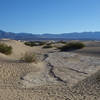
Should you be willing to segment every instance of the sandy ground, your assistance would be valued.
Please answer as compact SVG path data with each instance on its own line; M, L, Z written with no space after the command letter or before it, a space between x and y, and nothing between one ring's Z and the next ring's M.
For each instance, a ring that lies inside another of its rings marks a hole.
M82 49L82 52L78 51L75 51L78 53L70 52L60 52L54 48L52 49L42 49L42 47L31 47L25 46L22 42L13 40L1 40L1 42L8 44L6 45L11 45L13 48L13 52L11 55L7 56L3 54L0 53L0 100L100 100L100 77L99 79L100 73L100 61L99 57L94 56L99 53L99 49L95 49L99 47L99 43L95 44L95 43L91 46L90 47L91 42L85 43L89 45L86 48ZM41 60L37 63L31 63L21 62L20 59L26 52L34 52L38 54ZM88 50L92 51L94 51L89 53L91 54L85 52L85 50L89 52ZM98 50L97 54L93 52L97 52L95 51ZM88 48L95 48L93 49L87 49ZM84 52L85 54L82 53Z
M87 42L82 42L87 46L85 48L78 50L75 51L75 52L83 55L96 57L100 57L100 42L98 41L91 41Z

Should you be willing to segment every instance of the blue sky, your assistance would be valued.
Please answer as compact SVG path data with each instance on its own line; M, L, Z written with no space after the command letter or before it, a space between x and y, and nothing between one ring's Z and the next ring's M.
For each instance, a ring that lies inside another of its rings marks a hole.
M100 31L100 0L0 0L0 29L7 31L16 32L30 32L35 34L46 33L58 33L56 34L63 33L74 32L93 31Z

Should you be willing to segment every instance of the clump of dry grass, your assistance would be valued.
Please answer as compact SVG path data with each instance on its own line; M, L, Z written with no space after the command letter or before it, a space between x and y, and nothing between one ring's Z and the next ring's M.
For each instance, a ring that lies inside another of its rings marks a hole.
M37 61L37 57L35 53L25 53L23 57L20 59L23 61L31 63L34 62L36 63Z
M0 52L5 54L8 55L12 53L12 47L7 45L3 43L0 43Z

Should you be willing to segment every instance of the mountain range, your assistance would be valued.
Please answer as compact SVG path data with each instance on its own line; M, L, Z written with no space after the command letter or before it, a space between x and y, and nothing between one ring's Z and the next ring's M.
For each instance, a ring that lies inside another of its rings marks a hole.
M5 38L13 39L18 40L32 40L30 41L35 40L100 40L100 32L83 32L77 33L79 32L69 33L55 34L47 34L49 33L45 34L39 34L25 33L19 33L7 32L0 30L0 39Z

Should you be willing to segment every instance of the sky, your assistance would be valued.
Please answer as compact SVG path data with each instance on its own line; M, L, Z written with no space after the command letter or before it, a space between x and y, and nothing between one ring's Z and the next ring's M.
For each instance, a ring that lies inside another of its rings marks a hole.
M100 0L0 0L0 30L2 30L10 32L24 32L36 34L47 33L52 33L56 34L63 33L77 32L92 31L100 31Z

